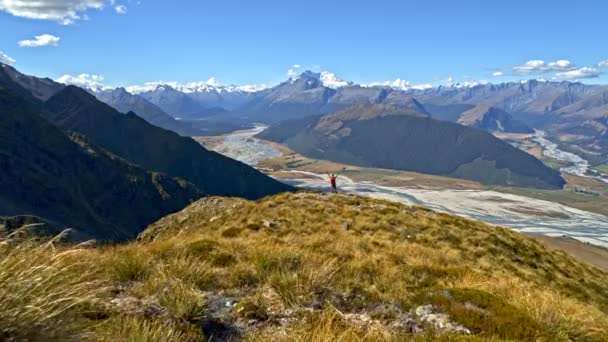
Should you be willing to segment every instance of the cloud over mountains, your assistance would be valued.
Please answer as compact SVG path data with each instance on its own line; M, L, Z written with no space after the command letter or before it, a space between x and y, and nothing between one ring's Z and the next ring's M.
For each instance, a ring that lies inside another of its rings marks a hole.
M34 37L34 39L18 41L18 45L21 47L32 47L53 46L58 46L60 39L61 38L50 34L43 34Z

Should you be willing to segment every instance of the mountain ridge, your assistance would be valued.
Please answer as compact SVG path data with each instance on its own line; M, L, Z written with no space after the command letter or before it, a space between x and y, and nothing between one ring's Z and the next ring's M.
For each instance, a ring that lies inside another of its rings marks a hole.
M504 111L489 105L482 103L460 114L457 123L470 127L476 128L491 132L516 133L520 133L527 134L534 133L534 130L529 127L524 123L518 120L514 119L512 115Z
M72 239L79 240L94 238L103 241L123 241L134 237L147 225L165 215L180 209L202 196L196 188L185 181L150 172L114 156L90 144L83 136L66 134L40 116L37 112L41 105L34 100L23 99L14 92L2 87L0 81L0 109L3 113L0 119L1 140L0 149L0 161L3 171L0 175L0 216L35 215L51 221L46 227L51 229L47 234L59 233L56 229L74 228Z
M283 191L289 191L289 187L264 175L250 167L215 152L207 150L191 138L181 137L175 133L152 125L133 113L121 114L111 107L99 101L86 91L74 86L69 86L46 101L44 114L47 119L65 130L78 132L90 138L94 143L123 158L134 162L148 169L165 173L182 178L196 185L206 194L217 195L240 196L248 198L256 198Z
M271 126L257 136L264 139L285 144L295 151L309 157L330 160L357 166L386 168L462 178L489 184L557 189L561 189L565 183L557 171L551 169L532 156L483 131L436 119L397 107L388 107L381 105L360 105L351 107L341 112L282 122Z

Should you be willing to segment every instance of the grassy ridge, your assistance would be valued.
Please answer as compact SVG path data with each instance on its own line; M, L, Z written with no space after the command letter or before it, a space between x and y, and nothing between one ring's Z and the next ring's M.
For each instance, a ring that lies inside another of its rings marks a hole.
M37 321L36 331L51 331L60 338L87 336L95 340L174 341L192 341L233 336L250 340L321 341L350 340L386 341L407 339L528 340L562 341L573 340L601 341L608 339L608 274L581 263L562 253L550 251L533 239L512 231L425 209L354 196L299 193L278 195L253 202L240 199L208 198L194 203L183 211L164 218L147 229L137 243L99 248L21 248L17 245L3 244L0 253L16 260L30 260L23 267L56 267L62 271L40 274L41 279L50 279L48 293L67 293L65 297L79 298L78 305L65 301L70 324L58 324L52 317ZM5 301L13 284L28 283L17 266L0 273L0 308L27 311L31 299ZM435 315L446 315L451 325L467 328L471 335L441 329L418 313L430 305ZM4 329L12 323L0 314L0 325L6 334L17 333ZM21 333L27 333L30 317L23 315ZM52 281L54 273L71 280L64 283ZM46 258L28 258L33 253L39 253ZM42 290L35 295L46 299Z

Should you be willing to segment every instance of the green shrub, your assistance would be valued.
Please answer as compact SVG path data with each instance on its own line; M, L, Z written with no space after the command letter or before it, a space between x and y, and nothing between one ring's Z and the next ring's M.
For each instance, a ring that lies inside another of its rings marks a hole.
M490 338L495 337L503 339L525 341L534 341L539 339L548 340L554 340L554 336L543 326L522 310L489 293L473 289L451 289L449 290L440 290L429 292L417 298L418 304L430 303L438 307L455 321L471 330L473 334Z

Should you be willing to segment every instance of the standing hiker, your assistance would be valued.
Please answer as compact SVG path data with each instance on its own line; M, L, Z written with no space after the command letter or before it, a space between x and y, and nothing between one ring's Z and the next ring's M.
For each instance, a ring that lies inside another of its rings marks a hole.
M328 173L332 190L332 193L336 194L338 193L337 188L336 179L337 181L338 175L334 174L330 174Z

